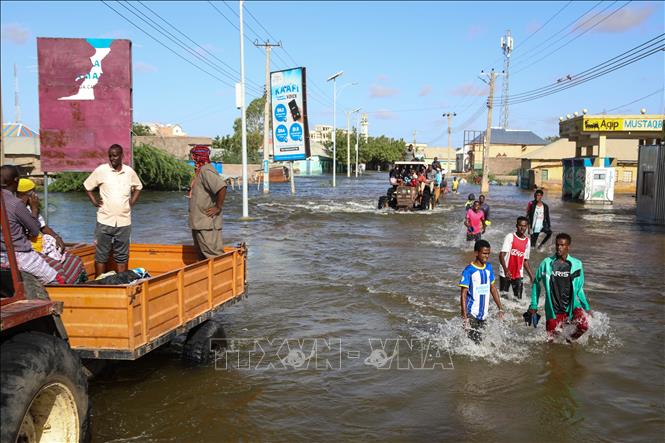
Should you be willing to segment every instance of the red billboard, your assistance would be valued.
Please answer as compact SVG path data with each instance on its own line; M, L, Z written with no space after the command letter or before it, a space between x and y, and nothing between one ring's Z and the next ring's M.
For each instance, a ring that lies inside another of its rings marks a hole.
M131 62L131 44L130 40L104 39L37 38L39 77L39 99L41 162L42 170L46 172L81 171L92 171L100 164L108 161L107 150L114 143L120 144L125 150L124 163L131 164L132 89Z

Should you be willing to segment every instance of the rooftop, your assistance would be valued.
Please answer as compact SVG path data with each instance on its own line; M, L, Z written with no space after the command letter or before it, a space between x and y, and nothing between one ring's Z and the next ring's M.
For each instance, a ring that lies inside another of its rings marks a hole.
M21 123L3 123L2 134L3 137L28 137L39 138L39 133L31 129L25 125Z
M520 130L497 128L492 128L491 133L491 145L547 145L546 141L531 131L525 130ZM484 130L481 135L473 139L473 143L483 143L483 139L485 134Z

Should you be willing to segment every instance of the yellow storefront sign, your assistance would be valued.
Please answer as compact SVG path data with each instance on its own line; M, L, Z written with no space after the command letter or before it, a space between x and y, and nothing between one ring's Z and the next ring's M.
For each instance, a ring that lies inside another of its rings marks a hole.
M584 118L582 132L605 132L628 131L663 131L663 118L598 118L592 117L590 118Z
M583 122L583 131L587 132L592 131L623 131L623 119L603 118L585 118Z

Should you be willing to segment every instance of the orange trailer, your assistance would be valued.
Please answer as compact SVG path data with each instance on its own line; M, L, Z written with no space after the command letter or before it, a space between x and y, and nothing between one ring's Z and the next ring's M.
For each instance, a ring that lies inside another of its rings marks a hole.
M61 315L72 348L78 352L83 359L114 359L133 360L170 341L178 335L187 333L211 318L216 311L243 298L246 291L246 246L226 247L222 256L199 261L195 247L185 245L131 244L130 249L129 269L140 267L146 269L151 277L136 284L116 285L48 285L47 290L51 300L63 303L64 307ZM94 245L85 245L69 251L81 257L88 276L94 279Z

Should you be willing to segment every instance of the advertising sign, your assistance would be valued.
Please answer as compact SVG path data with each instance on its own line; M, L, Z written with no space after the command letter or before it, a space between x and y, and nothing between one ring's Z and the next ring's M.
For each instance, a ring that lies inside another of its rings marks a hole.
M310 156L309 135L306 102L306 68L300 67L281 71L272 72L270 76L272 109L273 137L273 155L275 161L289 161L304 160Z
M100 164L108 161L107 149L113 144L120 144L124 149L124 163L131 164L132 89L131 62L131 44L130 40L105 39L38 38L39 103L41 158L42 170L46 172L81 171L92 171Z
M645 117L643 118L584 118L583 131L589 132L616 131L663 131L663 118L653 118Z

